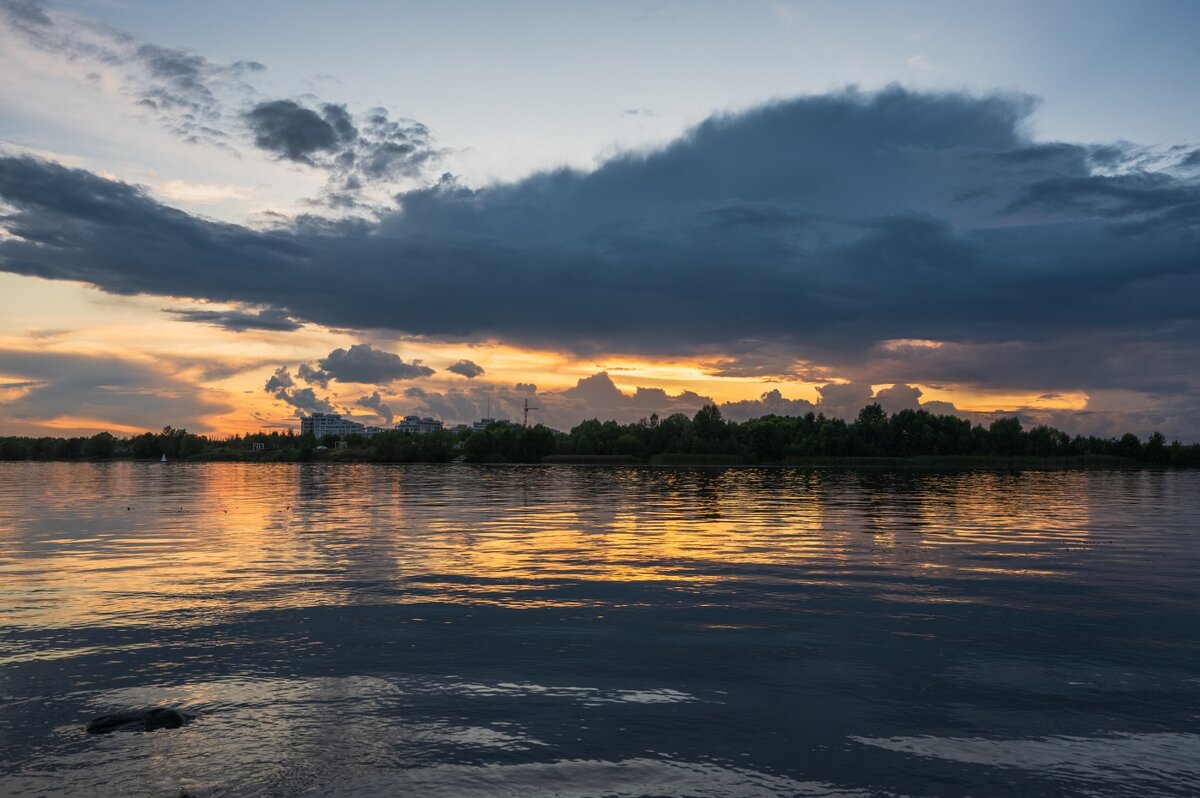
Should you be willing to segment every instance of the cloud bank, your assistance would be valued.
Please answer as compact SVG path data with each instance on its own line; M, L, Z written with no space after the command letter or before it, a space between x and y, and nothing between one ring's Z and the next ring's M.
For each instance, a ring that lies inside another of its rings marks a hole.
M1200 418L1200 310L1200 179L1181 154L1165 159L1135 146L1034 142L1024 130L1034 103L1027 96L923 93L891 88L873 94L847 90L713 116L659 151L617 155L590 172L561 169L479 189L460 185L452 178L398 196L396 209L370 224L311 220L265 230L208 221L162 205L138 187L29 157L0 157L0 198L10 210L1 220L0 269L20 274L83 281L115 293L147 293L267 307L294 319L350 329L381 328L437 340L491 339L574 352L731 353L711 365L714 374L837 374L864 383L966 384L1013 391L1135 391L1178 417ZM337 113L316 105L301 117L335 131L310 137L274 131L267 147L282 157L315 158L340 147ZM1176 433L1200 437L1200 421Z
M108 425L133 430L158 429L167 425L195 430L207 428L206 417L231 410L222 399L163 369L162 364L151 364L110 356L0 349L0 374L18 377L16 381L0 380L0 405L9 424L21 426L31 434L46 421L64 430L85 429Z

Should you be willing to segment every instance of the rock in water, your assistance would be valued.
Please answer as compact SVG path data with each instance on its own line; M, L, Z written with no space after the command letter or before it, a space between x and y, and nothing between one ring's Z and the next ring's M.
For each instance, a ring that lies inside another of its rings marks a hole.
M130 710L97 717L90 721L84 729L89 733L106 733L117 730L146 731L168 728L179 728L194 719L194 716L174 709L162 707L155 707L146 709Z

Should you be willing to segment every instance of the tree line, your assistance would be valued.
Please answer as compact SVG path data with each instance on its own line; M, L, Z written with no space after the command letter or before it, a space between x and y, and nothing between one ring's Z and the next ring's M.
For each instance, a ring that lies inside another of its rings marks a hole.
M263 432L219 438L193 434L170 427L121 439L106 432L88 437L0 437L0 460L101 460L113 458L156 459L302 461L313 459L389 462L447 462L457 459L480 463L601 462L641 462L675 464L783 464L835 458L1008 458L1108 461L1178 467L1200 467L1200 444L1169 443L1157 432L1144 441L1132 433L1112 438L1073 436L1049 426L1024 427L1017 417L997 418L986 427L958 417L908 409L888 415L878 403L865 406L852 421L811 412L801 416L768 415L743 422L726 421L718 407L710 404L691 417L677 413L661 419L656 414L629 424L591 419L563 434L544 427L496 423L483 430L460 432L441 431L418 435L391 430L368 437L356 435L318 439L290 431Z
M1160 432L1143 441L1130 432L1116 438L1073 436L1047 425L1025 429L1018 417L997 418L986 427L958 417L908 409L888 415L878 403L865 406L852 421L811 412L801 416L768 415L738 423L724 419L718 406L709 404L691 417L679 413L661 419L654 415L631 424L594 420L583 422L564 435L554 436L554 450L539 449L542 456L561 461L617 457L640 462L782 464L833 458L949 458L1110 459L1165 466L1200 467L1200 445L1168 442ZM467 446L477 460L532 461L512 456L520 451L521 427L509 433L518 440L507 442L489 429L492 438L469 439ZM535 435L535 428L524 433Z

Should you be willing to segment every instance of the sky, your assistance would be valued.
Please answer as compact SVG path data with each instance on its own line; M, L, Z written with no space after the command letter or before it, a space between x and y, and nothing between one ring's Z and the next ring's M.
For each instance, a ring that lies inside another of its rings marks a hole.
M0 0L0 434L130 433L169 425L212 435L298 427L298 415L326 410L385 426L410 413L466 423L486 414L517 419L528 400L532 419L566 430L582 420L692 413L709 401L737 420L773 412L852 416L867 402L958 414L982 422L1005 414L1079 433L1200 440L1200 107L1195 98L1200 6L1193 2L869 2L343 3L101 0Z

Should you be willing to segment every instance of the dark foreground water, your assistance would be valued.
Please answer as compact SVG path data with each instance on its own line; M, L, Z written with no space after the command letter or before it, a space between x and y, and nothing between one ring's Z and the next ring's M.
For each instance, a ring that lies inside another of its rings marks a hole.
M825 471L186 464L19 464L0 464L0 793L4 795L203 796L869 796L1200 796L1200 473L1139 471L922 474ZM174 705L199 715L184 729L88 736L81 726L97 713L152 704Z

